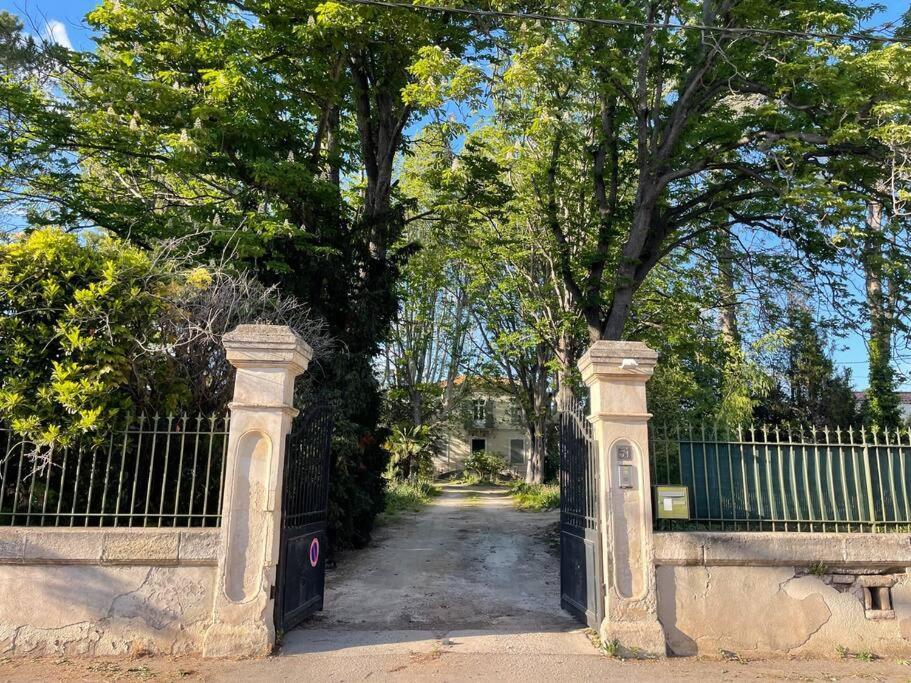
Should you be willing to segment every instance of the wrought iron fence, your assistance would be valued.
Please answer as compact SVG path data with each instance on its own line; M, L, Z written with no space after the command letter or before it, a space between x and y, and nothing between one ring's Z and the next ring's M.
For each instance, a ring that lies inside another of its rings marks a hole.
M32 456L33 448L7 427L0 429L0 526L131 527L187 527L216 526L220 523L224 469L228 432L228 417L139 417L129 419L123 427L112 431L101 441L86 439L79 443L56 449L47 460Z
M911 434L908 430L890 431L756 427L731 430L708 427L674 429L651 425L649 435L652 478L655 485L686 485L690 501L690 520L655 520L658 530L685 529L752 531L799 531L870 532L911 530L911 494Z

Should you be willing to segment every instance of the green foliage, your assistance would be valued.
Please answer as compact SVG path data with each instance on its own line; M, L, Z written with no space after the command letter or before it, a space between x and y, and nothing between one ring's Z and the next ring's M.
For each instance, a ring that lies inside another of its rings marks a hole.
M0 418L45 453L81 435L99 438L118 426L127 412L151 414L183 411L207 415L223 414L231 397L233 370L226 361L220 336L242 322L289 324L322 357L331 345L321 331L323 327L295 300L259 283L244 272L230 271L216 263L201 267L173 241L148 251L100 232L69 233L54 227L13 234L0 250Z
M614 638L602 644L602 651L610 658L619 657L622 653L623 647L618 639Z
M340 399L335 425L348 441L335 446L332 522L337 545L366 543L373 514L383 506L384 434L379 425L380 393L372 362L397 308L396 278L407 251L398 247L406 208L395 193L394 174L409 127L451 97L474 98L478 74L461 62L471 38L467 21L423 13L394 14L386 10L311 0L278 3L262 0L235 4L204 0L180 7L160 0L103 0L87 17L97 45L93 52L48 51L49 68L0 75L0 150L5 162L0 173L0 205L27 213L32 223L55 223L71 228L97 225L144 246L175 236L196 236L212 256L229 252L235 264L251 269L264 284L280 284L283 292L306 304L339 344L334 355L311 367L310 380ZM44 73L65 74L48 87Z
M559 486L555 484L530 484L523 482L512 482L509 486L510 495L514 498L516 506L519 510L536 511L543 511L558 508L560 504L560 493Z
M507 463L501 456L484 450L472 452L465 462L464 469L468 474L478 476L482 481L491 482L507 468Z
M119 240L93 234L81 237L48 227L16 236L0 249L0 417L40 448L66 444L80 434L102 434L128 410L143 407L153 389L159 397L158 406L174 408L180 396L180 386L153 364L142 361L149 356L142 351L161 342L154 321L162 311L164 291L173 285L169 274L157 268L147 253Z
M763 398L769 411L801 413L844 403L847 378L833 377L811 353L778 378L781 400L772 398L752 348L721 341L706 312L718 307L703 263L713 260L716 233L732 235L752 252L743 256L764 297L783 281L829 281L829 300L855 305L842 271L868 233L856 216L871 197L908 201L911 52L904 44L806 37L802 31L851 31L865 24L873 10L845 0L793 0L786 9L763 0L741 0L733 8L692 0L674 4L605 2L565 6L565 12L647 23L650 29L467 17L315 0L169 3L158 0L104 0L87 18L97 37L97 51L39 50L9 14L0 16L0 208L25 215L32 225L100 226L147 248L163 237L199 235L210 255L228 249L236 261L310 306L340 349L308 374L338 400L332 520L340 544L365 542L374 512L383 506L384 434L374 359L383 343L401 343L390 364L389 426L429 424L456 404L431 388L454 375L466 338L485 349L484 372L509 378L535 445L543 441L553 392L573 384L577 356L594 338L643 338L662 352L653 398L661 413L739 422ZM101 414L107 379L75 372L64 355L55 391L40 397L72 412L70 422L91 430ZM882 243L895 245L884 270L899 310L907 300L909 264L906 221L890 222ZM872 358L870 422L891 424L889 353L883 348ZM93 329L70 325L54 331L55 348L76 358L96 352ZM762 35L660 29L664 21L774 30ZM493 111L474 125L441 116L453 101ZM143 369L144 380L132 383L171 396L169 384ZM133 373L115 355L98 367ZM9 407L20 401L12 384L3 396ZM400 307L404 287L421 292ZM479 329L466 336L469 311Z
M433 498L439 495L440 489L427 480L407 481L392 480L388 483L385 493L385 503L384 512L388 515L395 515L401 512L417 511L431 502Z
M857 426L859 417L848 370L838 373L826 351L825 331L814 319L809 309L794 301L786 311L787 335L784 345L770 359L776 385L771 392L756 408L756 417L760 423L785 423L833 427Z
M386 481L381 475L387 468L389 453L379 445L388 433L383 430L377 430L376 434L364 435L362 426L349 419L334 420L332 447L332 463L328 523L328 530L331 549L341 549L364 546L369 542L376 516L384 510ZM337 408L335 413L344 418L342 402L348 399L344 395L334 394L330 400Z
M433 429L428 424L414 427L394 427L384 443L385 449L390 453L389 472L394 480L419 478L426 479L431 478L433 474L433 455L436 451L438 438Z
M868 343L869 349L868 355L869 361L869 383L862 408L865 424L882 429L897 429L901 424L901 416L898 396L896 392L896 382L890 359L882 347L881 341L874 336Z
M824 562L820 561L815 561L809 568L809 573L814 576L821 577L828 573L828 566Z

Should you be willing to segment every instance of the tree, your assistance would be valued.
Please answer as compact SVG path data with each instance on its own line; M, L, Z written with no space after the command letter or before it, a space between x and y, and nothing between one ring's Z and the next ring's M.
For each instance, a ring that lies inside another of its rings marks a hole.
M884 254L884 243L882 206L877 202L870 202L868 206L865 237L861 258L864 272L866 301L870 327L868 344L869 380L864 409L869 423L882 428L896 429L900 424L901 419L892 362L892 340L897 294L893 289L899 286L899 278L887 279L889 248Z
M790 272L813 271L837 256L830 247L831 227L823 220L831 194L820 190L837 171L841 159L877 158L883 144L867 130L877 122L881 106L904 99L896 81L885 78L886 55L903 74L910 68L906 46L808 37L806 31L852 31L870 12L846 1L812 0L790 3L786 9L756 0L705 2L624 4L608 2L573 4L564 13L645 23L645 28L504 21L501 53L492 85L497 127L514 148L514 162L533 161L537 209L551 236L560 276L592 340L623 337L637 294L657 264L709 234L732 229L765 234L791 249ZM707 26L706 30L671 30L670 22Z
M45 89L27 79L0 80L0 100L9 104L16 129L3 135L16 142L17 163L3 180L3 195L31 212L32 220L59 224L71 229L100 226L145 247L164 237L202 235L215 254L229 244L236 260L255 272L260 281L304 302L339 343L334 354L309 373L330 388L338 407L333 520L357 520L361 529L342 531L340 543L366 541L373 513L382 506L383 432L377 427L381 400L372 362L397 308L395 281L406 252L396 246L405 222L393 181L397 160L405 148L408 126L442 105L447 98L472 94L472 70L459 62L471 38L467 22L422 15L396 16L384 11L316 0L223 2L208 0L182 5L156 0L105 0L87 16L98 44L94 53L52 52L57 88Z
M803 304L792 301L786 312L786 323L789 335L787 342L772 363L772 368L777 384L772 394L757 407L757 417L763 422L779 422L822 427L850 427L858 424L859 417L849 372L838 373L826 351L825 335L809 310Z
M416 225L405 234L405 239L416 245L417 250L404 266L398 284L399 310L391 325L382 353L382 374L387 393L387 403L403 400L407 406L392 418L393 423L408 421L413 427L446 421L461 398L464 385L454 382L458 376L466 372L471 360L467 340L472 331L469 303L461 264L452 258L452 248L426 226Z
M474 322L474 332L469 338L476 346L480 377L514 400L531 445L526 478L531 484L542 482L548 432L553 420L553 398L560 388L568 386L575 359L568 354L578 328L566 297L559 294L562 284L549 253L550 237L541 230L528 195L531 190L528 170L521 162L509 166L511 149L495 125L468 135L463 154L456 159L445 140L429 132L416 151L423 161L406 167L403 182L416 199L432 209L438 223L437 232L446 235L447 259L463 272L465 297Z

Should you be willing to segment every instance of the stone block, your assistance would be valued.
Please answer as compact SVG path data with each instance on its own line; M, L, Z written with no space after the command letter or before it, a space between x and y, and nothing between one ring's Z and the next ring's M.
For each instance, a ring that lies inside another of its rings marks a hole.
M698 565L703 563L704 557L704 551L701 538L685 533L665 532L654 534L655 560L656 565Z
M17 529L5 528L7 529L0 529L0 563L20 562L22 558L24 550L24 536L23 532Z
M214 564L217 560L218 551L221 544L221 529L181 531L178 552L178 559L180 563L207 564Z
M843 562L843 549L841 539L837 535L798 533L770 533L737 532L733 533L704 534L705 550L705 561L707 565L782 566L804 566L818 563L827 564L835 564Z
M866 575L860 577L858 579L861 586L868 587L891 587L894 585L895 581L894 577L890 575Z
M113 564L176 564L178 560L178 551L180 536L180 531L165 531L138 529L129 529L120 531L105 531L102 562Z
M849 564L857 566L885 565L896 566L911 566L911 538L906 534L841 534L844 545L844 560Z
M67 529L31 529L26 532L23 556L24 560L31 562L41 561L43 563L82 563L86 564L97 563L101 561L105 531L98 529L85 530Z

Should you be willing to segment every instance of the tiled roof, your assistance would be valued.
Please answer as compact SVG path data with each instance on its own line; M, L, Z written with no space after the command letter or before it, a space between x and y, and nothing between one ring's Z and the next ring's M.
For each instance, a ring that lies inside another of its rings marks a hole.
M897 397L898 396L900 404L911 404L911 392L896 392ZM858 391L853 393L855 398L858 402L865 400L866 396L866 392L862 391Z

